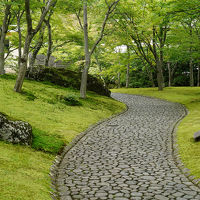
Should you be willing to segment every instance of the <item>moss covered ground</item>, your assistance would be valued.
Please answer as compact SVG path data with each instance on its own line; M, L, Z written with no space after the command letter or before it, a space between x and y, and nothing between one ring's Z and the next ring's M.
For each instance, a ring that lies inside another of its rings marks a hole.
M50 180L48 174L56 154L60 151L64 144L68 144L76 136L81 132L85 130L91 125L102 119L107 118L112 115L120 112L125 109L125 105L107 97L97 95L94 93L88 92L88 98L85 100L79 98L79 91L38 82L25 80L22 94L13 92L15 77L6 75L0 77L0 112L6 114L10 119L27 121L32 125L33 129L34 138L32 147L28 147L8 144L4 142L0 141L0 199L5 200L11 200L15 199L20 200L46 200L51 199L49 192L50 190ZM64 99L71 99L79 102L79 106L72 106Z
M182 103L187 108L189 112L187 116L182 120L178 127L177 133L177 137L179 148L179 153L184 164L189 170L190 168L190 173L196 177L196 178L200 178L200 143L194 142L193 135L196 132L200 130L200 88L196 87L171 87L169 88L165 88L164 91L158 91L157 88L136 88L128 89L124 88L120 89L113 89L112 92L124 93L131 94L150 96L167 100L174 102Z

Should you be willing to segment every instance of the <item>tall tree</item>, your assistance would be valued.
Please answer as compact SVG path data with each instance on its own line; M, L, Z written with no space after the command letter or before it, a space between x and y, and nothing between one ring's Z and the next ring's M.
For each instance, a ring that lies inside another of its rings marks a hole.
M85 65L82 74L81 81L80 94L81 98L86 98L87 81L88 71L90 66L91 58L91 57L97 46L101 41L103 39L105 27L110 15L112 14L115 9L119 1L119 0L113 2L109 4L107 1L108 0L105 0L107 7L107 11L105 15L104 20L102 24L100 33L97 39L90 50L89 50L88 31L88 26L87 7L87 0L83 0L83 4L84 20L83 30L84 32L84 39L85 57Z
M10 25L11 14L10 9L11 11L11 1L8 1L8 0L3 3L5 3L4 8L4 15L2 25L0 28L0 74L4 74L5 72L4 68L5 62L5 43L6 35L8 31L9 23Z
M55 0L48 0L42 10L42 12L39 20L35 29L33 29L32 19L31 14L30 4L30 0L25 0L25 8L26 16L27 30L25 42L24 46L23 53L21 60L21 64L19 70L15 86L14 87L14 91L19 92L21 92L22 87L25 76L26 71L27 67L28 57L30 45L33 38L38 32L41 28L47 14L50 8L55 5L57 1Z

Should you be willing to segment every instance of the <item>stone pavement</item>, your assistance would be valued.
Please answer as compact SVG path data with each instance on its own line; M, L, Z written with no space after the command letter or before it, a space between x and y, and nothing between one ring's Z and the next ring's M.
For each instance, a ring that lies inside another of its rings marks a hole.
M165 200L171 199L182 200L188 199L192 200L196 199L200 200L200 189L193 185L181 172L177 167L173 159L171 146L172 130L174 123L178 121L184 113L184 109L181 105L156 99L145 97L122 94L113 94L114 98L127 104L129 108L127 112L119 116L101 124L93 129L74 146L64 157L60 165L58 172L57 184L61 200L134 200L147 199L152 200L156 199Z

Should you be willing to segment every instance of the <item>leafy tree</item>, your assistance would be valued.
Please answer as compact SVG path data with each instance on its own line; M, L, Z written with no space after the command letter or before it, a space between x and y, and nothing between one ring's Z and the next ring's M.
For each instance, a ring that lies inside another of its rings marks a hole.
M24 46L23 53L21 60L21 62L18 75L14 89L14 91L19 92L21 92L22 87L25 76L26 71L27 67L28 56L29 52L30 45L33 38L38 32L41 28L46 16L49 11L51 7L55 5L57 1L55 0L48 0L45 5L42 5L42 10L40 18L35 28L33 28L32 17L31 15L30 0L25 0L25 8L26 16L27 30L25 42Z

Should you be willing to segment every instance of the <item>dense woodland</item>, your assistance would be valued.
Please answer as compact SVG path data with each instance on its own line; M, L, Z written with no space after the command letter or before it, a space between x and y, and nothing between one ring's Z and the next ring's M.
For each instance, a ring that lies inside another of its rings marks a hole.
M160 91L166 86L200 86L200 7L199 0L90 0L1 0L0 5L0 74L5 74L4 67L11 67L15 69L17 73L16 83L14 87L15 92L21 92L27 68L33 68L37 54L41 54L45 55L45 62L44 67L49 65L49 60L52 55L57 59L65 62L66 68L75 71L82 71L81 92L81 97L86 98L86 92L87 74L89 73L99 77L105 85L111 88L116 87L153 87L157 86ZM18 51L18 57L13 56L13 51ZM32 57L29 59L30 52Z

